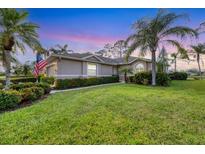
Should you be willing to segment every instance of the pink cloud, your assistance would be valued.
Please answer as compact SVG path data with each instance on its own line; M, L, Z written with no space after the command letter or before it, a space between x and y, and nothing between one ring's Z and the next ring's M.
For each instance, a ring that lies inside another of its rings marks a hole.
M120 39L121 39L123 38L117 37L111 37L97 36L85 34L70 34L66 35L62 34L58 34L52 33L53 34L48 33L44 33L40 36L43 38L55 40L68 41L78 42L85 43L96 44L100 45L108 43L112 43Z

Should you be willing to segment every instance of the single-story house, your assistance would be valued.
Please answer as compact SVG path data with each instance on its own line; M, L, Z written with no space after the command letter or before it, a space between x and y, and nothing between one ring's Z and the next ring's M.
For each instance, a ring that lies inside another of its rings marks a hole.
M47 60L48 64L46 68L46 72L48 76L53 76L57 78L70 78L89 77L93 77L93 76L97 77L106 76L119 75L122 80L124 75L120 73L120 69L126 67L133 68L131 69L135 72L144 71L150 71L151 69L151 62L149 59L134 57L129 57L128 62L126 62L125 58L108 58L97 55L90 53L69 53L65 54L51 54L51 55L47 57Z

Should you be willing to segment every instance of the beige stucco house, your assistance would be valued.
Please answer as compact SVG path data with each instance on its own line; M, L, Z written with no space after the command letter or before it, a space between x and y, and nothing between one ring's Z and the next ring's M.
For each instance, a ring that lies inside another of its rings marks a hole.
M117 59L108 58L97 55L95 55L91 53L70 53L68 54L51 54L51 55L47 57L48 64L46 70L47 75L49 76L53 76L59 79L68 78L90 77L97 77L106 76L119 75L121 80L122 78L123 80L123 74L121 74L119 70L124 67L132 68L133 72L144 71L150 71L151 69L151 61L148 59L141 58L135 57L130 57L126 63L125 58L115 58Z

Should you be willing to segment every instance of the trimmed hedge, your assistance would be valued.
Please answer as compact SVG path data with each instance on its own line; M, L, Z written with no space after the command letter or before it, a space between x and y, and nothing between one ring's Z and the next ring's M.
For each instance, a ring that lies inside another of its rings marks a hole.
M40 80L41 82L51 84L49 85L54 85L55 79L54 77L41 77Z
M14 90L10 90L4 91L5 90L0 90L0 110L4 110L13 108L17 106L22 100L22 94L19 92Z
M44 95L44 89L40 87L32 87L28 88L25 88L19 91L22 93L23 99L25 101L31 101L29 100L33 101L36 100L42 96Z
M37 87L43 88L44 92L44 94L46 94L50 93L51 89L49 84L45 83L35 83L27 82L29 83L14 84L10 86L11 89L16 90L18 91L26 88Z
M36 78L32 77L21 77L23 78L19 77L21 78L11 78L10 81L11 82L14 84L17 84L21 82L36 82ZM5 79L0 79L0 83L4 84L5 86Z
M133 82L138 84L151 85L152 81L152 76L151 72L138 72L140 73L136 73L134 77ZM164 73L157 73L156 76L156 84L160 86L169 86L170 84L170 79L168 74Z
M4 88L4 87L0 82L0 90Z
M88 78L84 78L68 79L57 79L56 82L56 89L68 89L70 88L81 87L94 85L110 83L119 82L119 77L117 76L112 76L110 77L102 77Z
M185 72L172 72L174 73L169 73L169 76L171 80L187 80L188 76L189 75Z
M43 88L44 92L44 94L49 94L51 90L51 89L50 85L46 83L35 83L34 85L38 87Z
M45 83L23 83L19 84L15 84L11 85L9 90L0 90L0 110L6 110L12 108L14 108L20 104L26 101L32 101L36 100L40 98L45 94L47 94L49 93L51 89L49 84Z

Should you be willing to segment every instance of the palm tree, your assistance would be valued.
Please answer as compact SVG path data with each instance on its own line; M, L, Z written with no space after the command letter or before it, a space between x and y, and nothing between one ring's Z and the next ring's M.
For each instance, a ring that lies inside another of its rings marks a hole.
M23 11L18 11L15 9L0 9L0 31L1 29L0 38L0 46L4 57L3 62L5 68L6 80L6 84L5 89L8 89L10 84L10 80L11 62L11 53L14 53L19 50L23 52L25 51L25 45L26 45L32 49L37 48L35 47L40 46L40 44L38 40L38 35L36 31L38 27L36 24L31 23L27 21L28 13L29 12Z
M174 72L176 72L177 65L177 61L178 53L172 53L171 56L173 59L172 58L172 63L174 63Z
M136 33L130 36L127 40L127 42L131 44L129 47L127 54L126 59L135 51L135 49L139 48L142 54L146 54L147 50L151 52L152 62L152 86L156 85L156 52L159 46L163 45L165 43L173 45L181 52L183 52L186 50L182 47L181 43L174 39L175 37L179 37L182 39L186 37L188 35L197 37L198 33L194 30L188 27L184 26L173 26L174 23L179 19L184 17L186 16L182 14L178 15L174 13L170 13L164 10L160 9L155 17L151 18L143 18L138 20L133 26L134 30L135 29Z
M32 74L32 66L30 62L31 61L26 61L22 66L22 71L23 75L27 76Z
M192 50L193 51L191 52L196 54L196 58L198 65L199 72L200 76L200 79L202 79L202 76L200 62L200 56L201 54L205 54L205 44L204 44L198 43L200 44L194 45L191 46Z
M132 74L133 73L131 68L123 68L119 71L124 74L124 79L127 84L128 81L127 75L129 74Z
M157 61L157 68L158 72L162 72L166 73L168 69L169 64L168 63L167 53L165 47L163 46L158 56Z
M56 44L56 48L52 48L48 51L50 51L56 54L62 54L73 53L74 51L73 50L69 50L68 47L68 45L66 44L63 46L62 46L58 44L57 46Z

